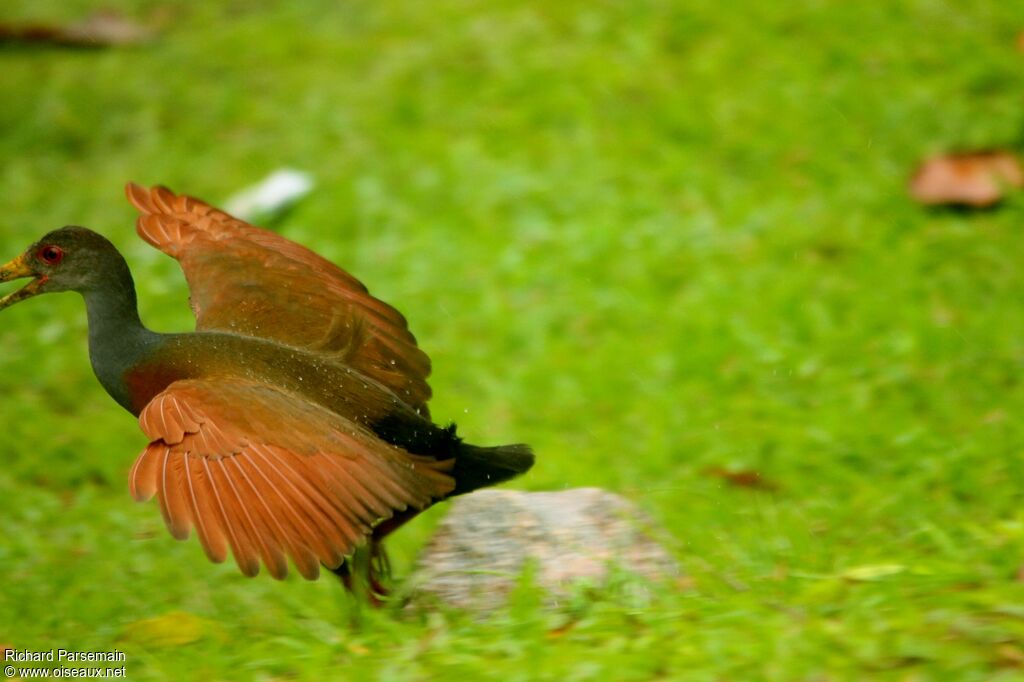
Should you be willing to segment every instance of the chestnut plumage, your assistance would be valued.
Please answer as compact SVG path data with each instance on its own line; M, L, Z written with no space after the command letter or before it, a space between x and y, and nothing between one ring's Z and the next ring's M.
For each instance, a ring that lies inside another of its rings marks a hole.
M194 530L209 560L221 562L231 553L243 574L256 575L262 564L275 579L287 575L289 558L304 578L315 579L322 564L351 584L350 560L357 547L369 542L370 585L382 592L377 574L383 537L435 501L510 479L533 466L533 454L526 445L479 447L462 442L454 428L434 425L428 412L430 363L398 311L376 298L353 276L311 251L276 234L245 223L201 201L158 187L147 189L129 183L126 195L140 212L136 229L142 238L179 261L189 284L197 326L195 333L163 334L150 331L139 321L133 280L124 259L107 239L83 227L67 227L49 233L0 270L0 281L32 276L30 284L0 301L0 308L41 293L72 290L82 293L88 311L90 360L101 384L118 403L137 416L149 442L131 469L128 486L139 501L155 496L171 535L182 540Z

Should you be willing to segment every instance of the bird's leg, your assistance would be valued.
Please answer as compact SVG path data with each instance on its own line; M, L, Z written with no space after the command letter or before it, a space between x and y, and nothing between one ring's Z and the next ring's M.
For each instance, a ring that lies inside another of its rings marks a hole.
M391 564L382 541L374 537L369 542L369 560L367 564L367 578L370 589L371 598L375 596L386 597L390 594L390 589L382 583L382 579L389 580L391 576Z
M385 537L398 529L413 518L420 513L421 510L411 508L397 514L375 526L371 536L371 546L375 540L378 543L383 541Z
M353 576L349 560L345 559L337 568L329 569L333 573L338 576L346 590L351 594L355 594L356 592Z
M357 597L365 597L374 606L378 607L384 604L391 591L386 582L391 577L391 564L383 544L385 537L399 528L418 514L420 510L409 509L375 526L366 546L357 548L354 553L337 567L330 570L337 575L348 592Z
M391 567L389 558L383 545L384 538L399 528L417 515L421 511L416 509L409 509L382 522L375 527L367 545L369 550L366 575L370 591L371 602L375 602L382 598L386 598L392 591L382 582L391 578Z
M329 570L338 576L346 590L358 599L364 598L374 607L381 607L389 591L379 579L390 575L390 566L384 549L377 540L370 539L370 546L357 548L354 553L337 567Z

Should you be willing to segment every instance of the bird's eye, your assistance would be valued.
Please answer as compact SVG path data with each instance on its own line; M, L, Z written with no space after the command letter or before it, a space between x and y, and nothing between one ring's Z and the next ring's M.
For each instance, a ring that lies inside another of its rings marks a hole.
M46 245L39 249L37 255L40 260L49 265L57 265L63 260L64 254L62 249L53 245Z

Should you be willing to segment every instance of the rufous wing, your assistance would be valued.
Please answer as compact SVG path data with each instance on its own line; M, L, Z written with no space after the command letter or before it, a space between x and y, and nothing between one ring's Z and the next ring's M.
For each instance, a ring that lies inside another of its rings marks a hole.
M334 354L350 366L387 387L408 404L425 412L431 393L427 380L431 369L429 358L417 345L404 317L393 307L373 297L356 278L310 250L275 233L251 225L194 198L159 187L147 189L131 183L126 186L127 197L140 212L136 230L143 239L179 261L189 285L198 329L227 331L269 339L297 347Z
M174 537L185 540L194 528L208 559L222 563L230 550L243 574L256 575L262 562L273 577L280 579L287 575L289 558L306 579L317 579L320 563L334 569L366 538L376 524L407 508L423 508L452 491L451 462L414 455L380 440L355 423L306 400L261 383L218 379L176 381L151 401L140 414L140 425L150 440L130 471L130 493L140 502L156 495L167 527Z

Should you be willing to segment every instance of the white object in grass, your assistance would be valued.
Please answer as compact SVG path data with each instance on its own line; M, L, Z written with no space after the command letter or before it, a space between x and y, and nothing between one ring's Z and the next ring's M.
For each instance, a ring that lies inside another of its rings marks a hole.
M258 217L272 216L286 209L305 196L313 189L314 184L312 176L308 173L293 169L283 168L275 171L260 182L236 193L225 202L225 207L228 213L245 220L251 220Z

